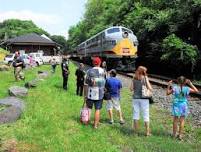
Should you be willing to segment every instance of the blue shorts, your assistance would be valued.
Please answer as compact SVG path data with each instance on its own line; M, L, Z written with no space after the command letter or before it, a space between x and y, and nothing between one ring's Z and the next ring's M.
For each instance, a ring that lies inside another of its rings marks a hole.
M96 110L100 110L102 107L103 100L95 100L87 99L86 103L88 108L91 109L93 108L93 103L94 105Z

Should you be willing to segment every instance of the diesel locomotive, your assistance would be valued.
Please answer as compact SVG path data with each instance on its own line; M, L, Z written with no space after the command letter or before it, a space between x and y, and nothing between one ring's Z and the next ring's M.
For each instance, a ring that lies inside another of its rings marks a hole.
M108 69L114 68L118 70L131 71L135 70L135 59L137 56L137 50L138 42L137 38L131 30L122 26L114 26L109 28L108 28L95 35L78 45L76 52L77 56L82 59L86 63L91 61L92 57L97 56L101 57L103 59L102 60L106 61Z

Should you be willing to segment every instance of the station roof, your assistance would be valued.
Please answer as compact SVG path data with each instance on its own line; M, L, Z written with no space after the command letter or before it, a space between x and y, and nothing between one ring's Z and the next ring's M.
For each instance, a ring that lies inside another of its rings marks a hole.
M31 33L29 34L28 34L20 36L6 40L3 44L10 45L43 45L54 46L58 45L58 44L50 39L48 39L35 33Z

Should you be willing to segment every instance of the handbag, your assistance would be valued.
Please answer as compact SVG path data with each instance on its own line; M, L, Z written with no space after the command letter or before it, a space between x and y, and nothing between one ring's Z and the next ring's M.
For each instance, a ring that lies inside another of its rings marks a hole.
M105 89L104 95L103 99L106 100L111 100L111 96L110 91L109 93L110 88L108 84L108 80L106 78Z
M80 111L80 122L85 125L89 125L88 124L90 121L90 111L88 107L86 106L86 102L85 99L82 107Z
M110 100L111 98L111 97L110 93L106 91L104 94L104 95L103 99L106 100Z
M149 99L149 103L151 104L155 103L154 102L152 95L152 92L149 88L148 90L147 80L146 82L146 77L144 78L145 82L142 86L142 98L145 99Z

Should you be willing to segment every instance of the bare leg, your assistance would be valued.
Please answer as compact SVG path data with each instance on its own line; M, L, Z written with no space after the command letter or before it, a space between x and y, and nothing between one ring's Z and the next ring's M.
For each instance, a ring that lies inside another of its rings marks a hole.
M112 123L113 121L113 114L112 109L110 110L108 110L109 118Z
M180 120L179 134L179 139L182 139L183 135L184 126L185 122L185 117L181 116L183 117L180 117L179 121Z
M122 121L124 121L123 118L121 110L118 110L118 113L120 121L124 122Z
M174 116L173 121L173 137L176 137L177 129L178 121L178 117L176 116Z
M134 126L133 124L134 130L134 132L138 133L139 129L139 124L138 120L134 120Z
M150 136L151 134L150 133L149 122L144 122L146 131L146 136Z
M97 128L100 118L100 110L95 110L95 115L94 128Z

